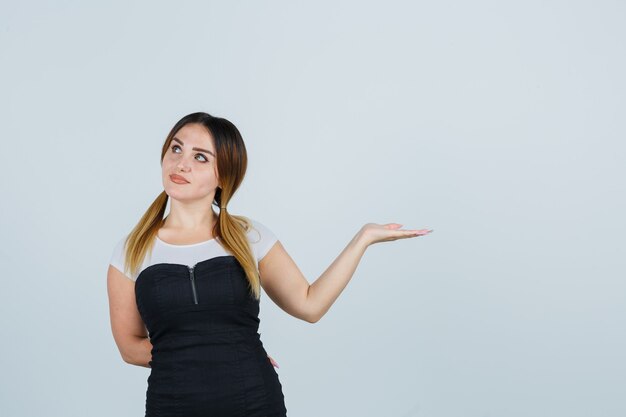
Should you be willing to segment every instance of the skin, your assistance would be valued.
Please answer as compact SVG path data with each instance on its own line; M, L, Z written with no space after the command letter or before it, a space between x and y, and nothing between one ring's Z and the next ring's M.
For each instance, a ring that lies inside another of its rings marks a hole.
M292 316L313 323L319 321L330 308L351 279L367 247L373 244L417 237L431 233L433 229L402 229L402 224L394 223L382 224L366 223L354 236L347 245L323 273L311 285L281 243L277 241L259 263L259 271L263 290L279 307ZM215 154L213 139L207 129L198 124L186 124L175 136L183 143L173 140L162 162L162 179L164 188L170 198L170 212L158 234L160 239L173 244L191 244L212 239L211 230L218 217L211 207L216 189L220 185L215 159L210 153ZM110 265L107 280L112 328L115 340L125 362L149 368L152 346L135 302L134 283ZM173 183L169 176L174 173L183 176L190 183L180 184ZM273 366L280 367L273 359L268 356ZM193 150L194 146L208 152Z

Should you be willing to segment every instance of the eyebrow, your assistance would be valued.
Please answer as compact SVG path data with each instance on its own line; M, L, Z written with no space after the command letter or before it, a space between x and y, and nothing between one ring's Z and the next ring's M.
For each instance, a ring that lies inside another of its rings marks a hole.
M214 153L208 150L200 148L194 147L191 149L194 150L208 153L214 157L215 157ZM184 144L181 140L176 137L174 137L173 140L178 142L179 143L184 146Z

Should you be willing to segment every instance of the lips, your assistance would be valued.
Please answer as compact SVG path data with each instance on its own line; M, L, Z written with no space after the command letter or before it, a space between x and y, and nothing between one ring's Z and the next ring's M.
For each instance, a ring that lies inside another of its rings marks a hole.
M172 174L171 176L170 174L170 178L174 183L181 184L186 184L190 182L185 179L185 178L181 176L176 174Z

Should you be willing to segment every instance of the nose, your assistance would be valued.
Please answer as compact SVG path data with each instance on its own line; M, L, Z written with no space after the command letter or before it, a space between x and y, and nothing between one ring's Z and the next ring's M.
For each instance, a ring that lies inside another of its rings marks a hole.
M188 162L187 164L185 157L181 158L180 159L177 164L177 169L184 172L188 170L189 166Z

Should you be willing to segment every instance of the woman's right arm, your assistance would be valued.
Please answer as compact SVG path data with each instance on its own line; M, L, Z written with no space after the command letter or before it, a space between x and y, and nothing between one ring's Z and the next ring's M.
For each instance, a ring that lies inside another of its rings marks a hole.
M134 282L126 277L123 273L110 264L107 276L107 289L108 293L111 327L114 339L123 360L130 364L150 368L152 346L144 323L137 308L135 299Z

